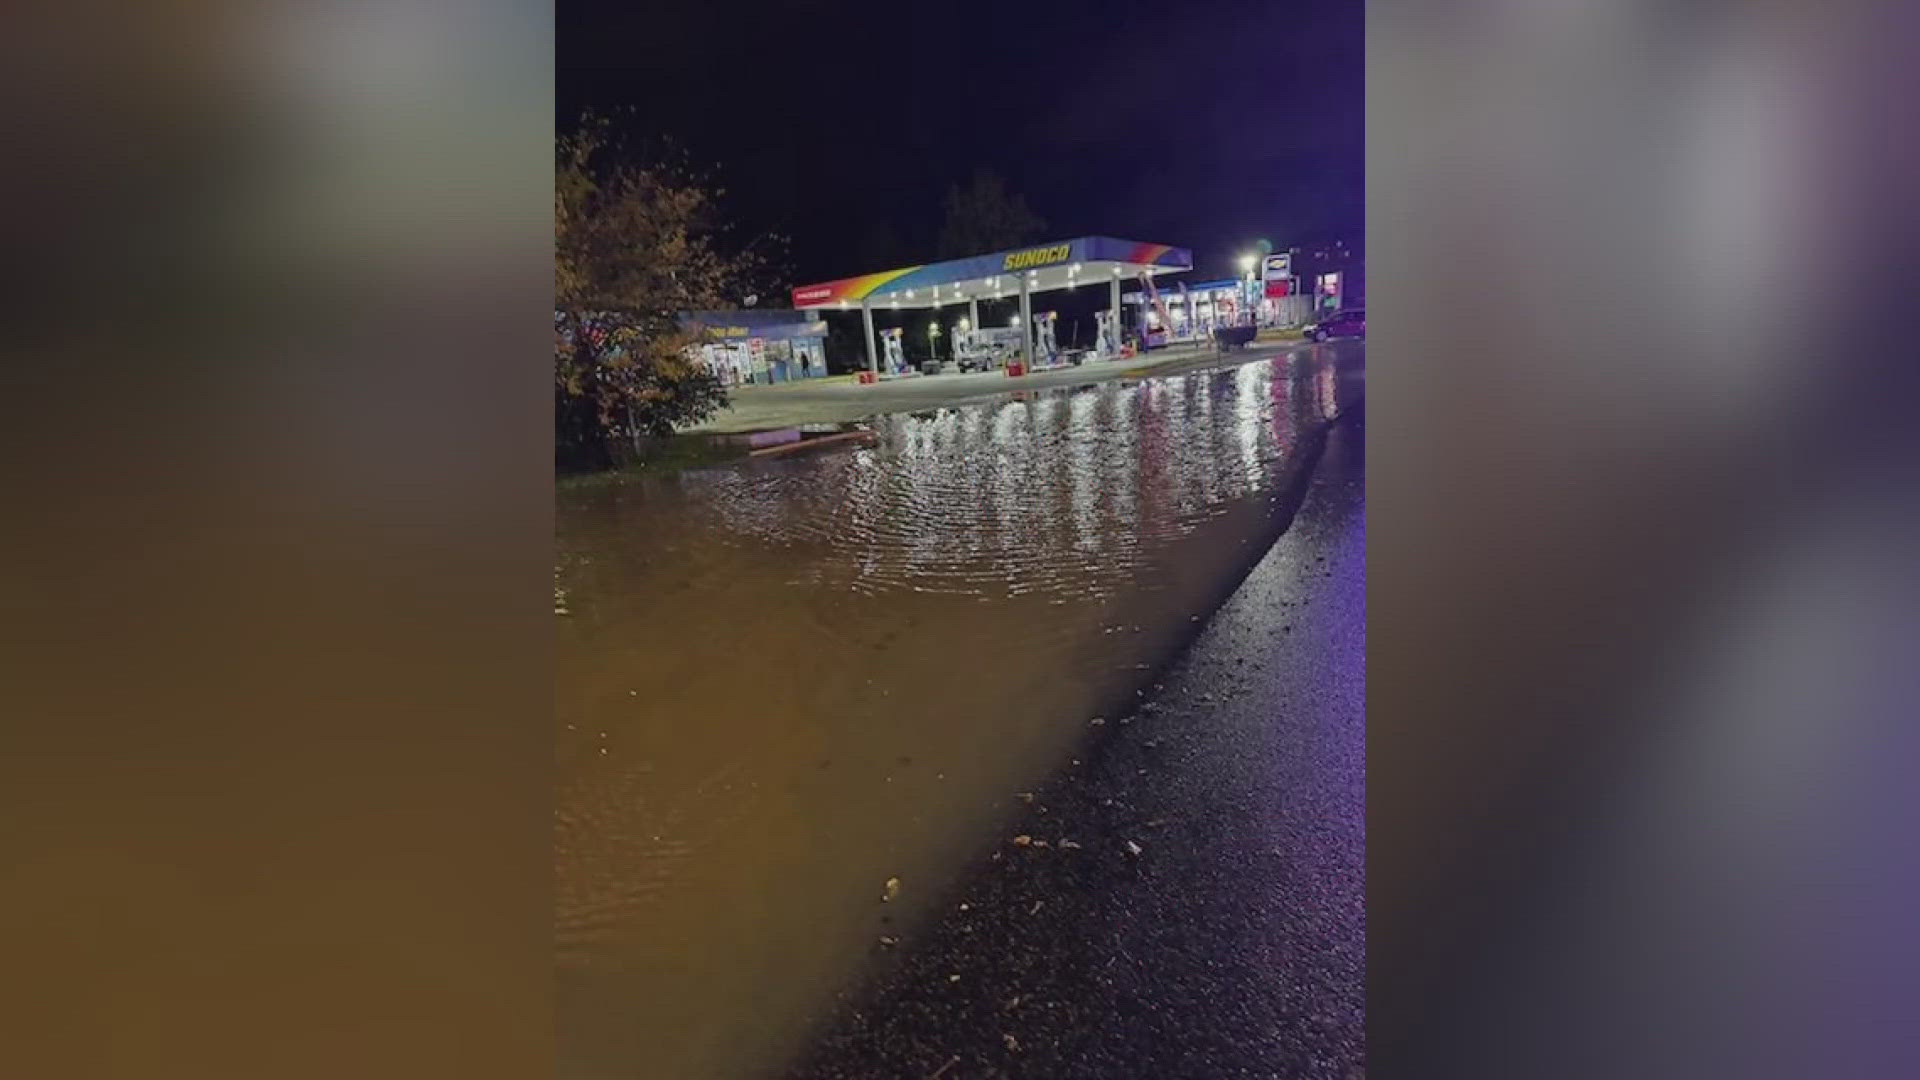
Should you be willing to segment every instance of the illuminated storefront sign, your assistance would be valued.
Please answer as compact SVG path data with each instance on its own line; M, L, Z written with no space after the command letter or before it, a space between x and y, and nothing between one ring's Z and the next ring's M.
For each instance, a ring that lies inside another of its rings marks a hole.
M1072 250L1071 242L1057 244L1046 247L1008 253L1004 258L1003 269L1009 271L1030 268L1065 261L1070 257Z

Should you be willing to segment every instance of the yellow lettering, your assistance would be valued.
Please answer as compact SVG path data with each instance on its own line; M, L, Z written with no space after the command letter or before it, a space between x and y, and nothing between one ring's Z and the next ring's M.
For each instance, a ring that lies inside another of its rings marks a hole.
M1003 260L1003 269L1009 271L1028 268L1066 260L1070 255L1071 243L1010 253Z

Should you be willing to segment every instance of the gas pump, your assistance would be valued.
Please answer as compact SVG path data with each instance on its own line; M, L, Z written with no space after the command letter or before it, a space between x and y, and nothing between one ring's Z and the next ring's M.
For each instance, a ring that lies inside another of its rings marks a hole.
M1055 335L1055 321L1056 313L1050 311L1037 314L1033 317L1035 342L1034 347L1036 362L1054 363L1057 355L1057 347Z
M1173 320L1153 283L1152 275L1144 269L1138 275L1144 298L1152 305L1150 309L1143 306L1142 312L1141 345L1143 350L1166 345L1173 328Z
M886 371L896 374L905 371L905 364L903 348L903 329L895 327L880 330L880 336L884 354L884 367Z
M1104 359L1116 358L1119 354L1117 335L1113 320L1113 313L1106 310L1095 311L1096 325L1096 347L1097 355Z

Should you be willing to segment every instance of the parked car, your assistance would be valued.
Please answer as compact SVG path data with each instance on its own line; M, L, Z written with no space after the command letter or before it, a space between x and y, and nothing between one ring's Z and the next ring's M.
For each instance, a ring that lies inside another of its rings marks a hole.
M1365 314L1363 308L1337 312L1304 328L1303 333L1308 340L1322 342L1335 338L1347 337L1365 339Z

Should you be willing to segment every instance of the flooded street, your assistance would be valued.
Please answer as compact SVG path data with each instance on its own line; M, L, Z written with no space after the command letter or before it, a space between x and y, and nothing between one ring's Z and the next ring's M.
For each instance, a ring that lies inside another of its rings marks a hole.
M960 863L1017 807L1016 794L1065 765L1094 717L1117 715L1270 536L1275 496L1298 470L1296 450L1361 377L1358 347L1316 347L1228 368L1054 390L874 420L873 446L822 450L563 494L557 508L557 1011L561 1078L728 1078L777 1075L841 993L856 986L882 939L925 914Z

